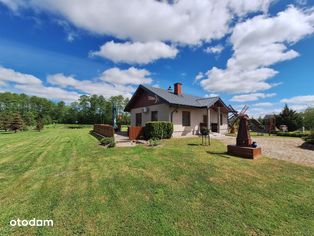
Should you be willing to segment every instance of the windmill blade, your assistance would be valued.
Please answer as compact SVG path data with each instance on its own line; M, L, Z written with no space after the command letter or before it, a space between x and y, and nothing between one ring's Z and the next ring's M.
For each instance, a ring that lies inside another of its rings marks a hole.
M249 108L246 104L242 109L239 115L244 115L248 109Z

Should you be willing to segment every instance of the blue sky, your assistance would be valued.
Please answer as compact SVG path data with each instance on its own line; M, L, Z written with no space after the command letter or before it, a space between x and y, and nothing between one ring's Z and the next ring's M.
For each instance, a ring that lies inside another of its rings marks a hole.
M149 1L135 0L131 1L83 0L72 1L50 0L0 0L0 91L8 91L46 97L54 101L63 100L69 103L82 94L100 94L107 97L120 94L130 97L139 84L144 83L165 88L176 82L183 82L183 92L201 96L221 96L227 104L231 104L238 109L245 104L250 105L250 114L257 116L280 111L285 102L298 111L314 105L314 69L313 65L314 45L314 2L303 0L284 1L258 0L247 1L233 0L211 1L212 0Z

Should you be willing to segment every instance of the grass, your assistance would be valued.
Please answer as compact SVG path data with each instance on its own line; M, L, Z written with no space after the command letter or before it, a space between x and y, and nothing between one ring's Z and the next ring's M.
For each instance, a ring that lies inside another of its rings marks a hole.
M229 156L225 154L226 148L222 143L213 140L210 147L200 146L201 140L196 138L166 140L155 148L140 146L129 148L118 148L106 149L99 145L96 139L88 133L90 128L72 129L56 125L41 132L30 131L22 133L0 133L0 235L160 235L314 235L314 169L282 161L264 158L253 161ZM9 227L10 220L17 219L52 219L55 227Z

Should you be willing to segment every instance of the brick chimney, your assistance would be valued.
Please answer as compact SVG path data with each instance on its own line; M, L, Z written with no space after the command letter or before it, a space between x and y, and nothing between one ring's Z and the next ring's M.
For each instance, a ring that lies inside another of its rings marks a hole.
M178 83L180 82L174 84L174 94L179 95L183 94L182 93L182 83Z

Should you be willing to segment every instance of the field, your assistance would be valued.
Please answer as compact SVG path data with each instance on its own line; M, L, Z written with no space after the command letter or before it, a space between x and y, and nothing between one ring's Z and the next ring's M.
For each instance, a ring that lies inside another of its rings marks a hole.
M16 134L0 132L0 235L135 235L293 235L314 235L314 168L297 165L264 157L254 161L227 156L225 146L218 141L213 141L210 147L200 146L201 140L196 138L166 140L159 146L153 148L142 146L106 149L98 144L97 140L89 134L90 126L79 129L70 129L64 126L48 127L41 132L30 131ZM10 220L17 219L53 219L54 227L13 227L9 225Z

